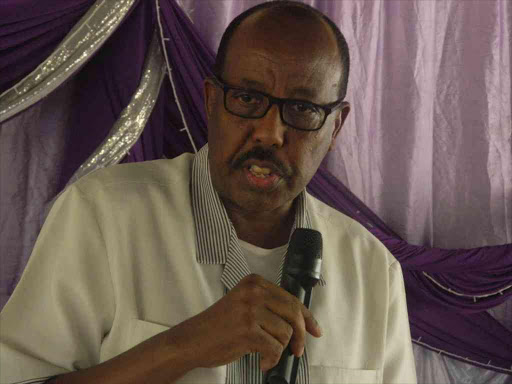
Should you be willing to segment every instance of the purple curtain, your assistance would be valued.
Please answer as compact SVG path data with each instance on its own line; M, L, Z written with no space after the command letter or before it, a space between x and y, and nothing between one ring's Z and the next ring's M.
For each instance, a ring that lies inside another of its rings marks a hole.
M215 55L202 41L187 17L178 6L170 6L171 2L161 0L160 4L161 8L161 20L165 35L171 37L166 43L169 63L178 98L193 141L198 150L207 142L206 116L203 106L203 87L202 80L211 73L215 59ZM130 155L125 158L122 162L140 161L158 159L163 157L172 158L184 152L194 152L193 148L184 126L178 106L175 101L171 81L165 80L158 99L148 123L144 130L140 139L132 148Z
M43 1L35 3L31 0L3 0L0 9L0 94L14 85L21 79L33 70L52 53L56 46L60 42L94 2L93 0Z
M323 201L357 220L382 241L401 263L404 272L412 336L415 341L428 348L435 348L457 356L464 356L482 366L502 372L509 372L512 365L512 333L483 311L510 299L512 292L512 244L471 249L446 250L409 245L396 234L326 169L324 164L308 186L310 192ZM80 165L104 138L130 99L139 81L146 51L157 22L155 2L142 1L135 6L132 13L100 51L76 76L78 86L74 95L74 111L71 116L72 131L68 140L63 169L59 177L58 193ZM212 68L214 55L200 39L193 24L173 0L160 0L160 13L167 52L181 112L174 99L171 82L165 81L150 119L142 135L124 162L153 160L164 156L169 158L192 149L181 114L198 149L206 142L206 127L203 106L202 81ZM14 21L8 24L0 24L0 71L10 74L5 79L0 76L0 89L4 90L18 81L47 56L92 2L88 1L52 1L53 7L28 7L32 1L9 1L1 7L0 20L8 16ZM12 277L0 284L9 284L11 292L17 280ZM60 34L45 33L56 28L54 22L60 26ZM31 57L30 64L19 65L27 55ZM489 359L497 369L488 367ZM490 295L476 300L473 296ZM12 254L9 258L16 259L18 255ZM449 290L463 295L452 294Z

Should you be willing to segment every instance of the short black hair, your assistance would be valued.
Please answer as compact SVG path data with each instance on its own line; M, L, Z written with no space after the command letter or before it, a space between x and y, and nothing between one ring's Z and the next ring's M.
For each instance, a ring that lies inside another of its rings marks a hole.
M312 16L320 19L324 21L328 24L335 35L337 41L338 51L341 59L342 71L342 77L339 92L339 98L344 99L346 95L348 83L350 64L349 48L343 35L335 23L325 15L316 9L306 4L300 2L288 0L278 0L259 4L245 11L232 20L225 31L221 39L217 54L213 72L217 77L222 78L227 53L230 41L239 25L247 18L253 14L261 10L280 8L286 8L288 12L298 11L302 11L301 17L304 15L304 11L309 12L308 16Z

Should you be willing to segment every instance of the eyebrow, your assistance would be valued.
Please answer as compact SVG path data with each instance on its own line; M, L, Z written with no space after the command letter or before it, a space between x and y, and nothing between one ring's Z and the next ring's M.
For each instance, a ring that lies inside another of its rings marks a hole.
M303 97L309 100L314 100L318 94L313 90L308 88L300 87L296 87L291 90L291 94L295 96L292 97ZM243 78L241 80L242 85L245 87L251 88L257 91L265 92L265 85L259 81Z

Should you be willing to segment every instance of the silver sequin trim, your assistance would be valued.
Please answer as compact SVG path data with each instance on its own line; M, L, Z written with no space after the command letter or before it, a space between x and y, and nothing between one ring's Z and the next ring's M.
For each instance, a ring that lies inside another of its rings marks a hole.
M52 54L31 73L14 86L0 95L0 123L34 104L49 94L58 87L78 70L107 40L120 24L136 0L98 0L72 29Z
M157 31L155 30L145 61L143 73L141 81L128 106L124 109L108 135L104 141L80 167L70 180L68 185L85 175L97 169L119 163L138 139L142 133L155 104L166 72L166 68L159 41Z

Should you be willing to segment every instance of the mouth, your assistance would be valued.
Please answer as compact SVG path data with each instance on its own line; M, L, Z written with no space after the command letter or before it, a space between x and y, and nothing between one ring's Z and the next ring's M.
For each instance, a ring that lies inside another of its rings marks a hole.
M251 187L261 190L270 190L276 187L279 182L282 178L281 172L272 166L268 166L253 164L248 164L244 169L244 173L249 184Z
M264 167L259 167L259 166L255 164L251 164L246 167L248 171L252 173L255 177L262 178L267 178L274 174L276 174L277 173L270 168Z

